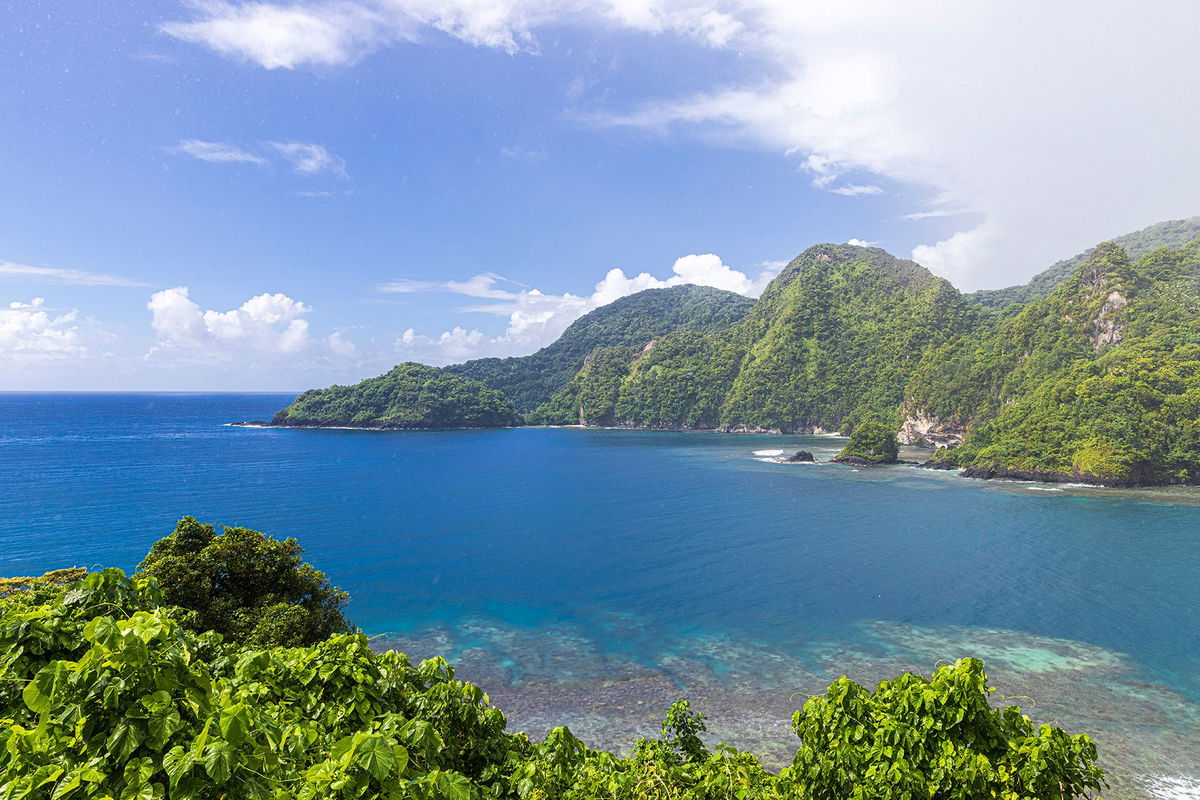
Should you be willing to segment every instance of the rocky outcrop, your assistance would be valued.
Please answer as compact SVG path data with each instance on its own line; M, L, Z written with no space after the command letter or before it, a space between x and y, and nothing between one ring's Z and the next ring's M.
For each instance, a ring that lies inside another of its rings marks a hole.
M1123 325L1121 321L1121 312L1128 302L1124 295L1117 291L1112 291L1108 295L1091 324L1090 333L1090 339L1094 350L1099 350L1108 345L1120 343L1123 339Z
M782 459L786 463L811 463L815 462L815 457L811 452L803 450L799 450L792 455Z
M873 466L888 463L895 463L894 461L874 460L858 455L839 455L831 460L835 463L854 466Z
M765 434L820 435L836 435L837 431L826 428L819 425L801 423L777 428L769 428L745 424L725 425L715 428L716 432L725 433Z
M1148 468L1134 470L1128 475L1120 478L1108 475L1096 475L1091 473L1074 471L1070 472L1016 469L997 464L976 464L965 468L961 474L964 477L984 479L1050 483L1071 483L1122 488L1157 485L1166 485L1170 481L1165 481L1151 473Z
M962 444L965 439L967 431L966 426L957 419L937 416L920 409L908 410L896 437L900 444L935 449L939 447L954 447Z

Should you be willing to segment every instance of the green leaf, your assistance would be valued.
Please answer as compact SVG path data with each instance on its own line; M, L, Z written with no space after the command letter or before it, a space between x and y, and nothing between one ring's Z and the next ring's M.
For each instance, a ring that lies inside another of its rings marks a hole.
M175 709L171 708L152 717L149 721L149 733L156 749L164 745L171 736L183 726L180 715Z
M375 779L382 782L396 767L395 755L390 745L380 737L373 736L361 742L358 747L355 760L362 767Z
M246 737L249 731L251 722L249 712L244 704L239 703L222 710L219 724L222 735L233 746L239 746Z
M207 773L214 782L219 785L223 784L229 780L237 761L237 754L227 742L219 741L211 744L206 748L204 756L204 766Z
M25 703L33 712L41 714L49 712L55 705L68 679L68 670L62 661L55 661L43 667L23 689L22 696Z
M172 790L176 787L183 776L185 776L195 763L195 759L183 746L175 746L163 756L163 768L167 774Z

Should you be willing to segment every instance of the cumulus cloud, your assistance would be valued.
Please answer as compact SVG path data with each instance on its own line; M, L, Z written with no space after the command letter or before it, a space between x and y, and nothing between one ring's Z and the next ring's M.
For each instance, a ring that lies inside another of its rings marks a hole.
M345 359L353 359L357 354L358 350L354 342L346 338L341 331L335 331L326 338L326 345L329 351L336 356Z
M297 3L195 2L193 18L164 25L166 33L269 68L349 64L386 43L417 40L433 29L471 44L511 52L537 52L537 29L571 25L675 36L761 62L756 81L729 86L719 73L707 89L684 97L665 97L591 118L596 124L632 126L773 150L793 157L818 189L862 200L904 186L937 196L939 202L914 210L911 219L971 212L959 234L916 249L964 288L1012 282L1095 242L1150 223L1200 212L1200 167L1191 133L1200 125L1200 106L1187 100L1196 93L1200 59L1192 34L1200 24L1200 5L1180 0L1159 4L1156 14L1129 0L1098 5L1082 0L1043 3L984 0L974 3L787 0L612 0L565 2L546 0L302 0Z
M32 281L89 286L144 287L149 284L124 277L72 269L41 267L4 261L0 261L0 278L6 277L27 279Z
M488 302L465 306L464 311L507 317L507 327L501 336L490 337L478 330L458 327L434 336L423 335L412 329L407 330L395 343L400 357L438 364L452 363L476 357L522 355L553 342L569 324L588 312L622 297L647 289L693 284L708 286L756 297L787 262L765 262L754 278L727 265L715 253L682 256L674 262L671 277L661 279L645 272L630 276L619 268L610 269L587 295L545 293L535 288L515 286L502 276L492 273L483 273L463 281L430 282L404 279L381 285L378 290L387 293L445 292Z
M309 346L308 323L302 316L312 311L310 307L281 293L261 294L251 298L235 309L227 311L205 310L192 300L187 287L175 287L153 293L147 305L157 343L147 357L172 354L205 360L228 360L236 354L295 354Z
M74 309L58 312L47 309L43 298L37 297L28 302L11 301L6 308L0 308L0 364L10 367L29 367L83 357L88 353L82 341L77 321L78 312Z

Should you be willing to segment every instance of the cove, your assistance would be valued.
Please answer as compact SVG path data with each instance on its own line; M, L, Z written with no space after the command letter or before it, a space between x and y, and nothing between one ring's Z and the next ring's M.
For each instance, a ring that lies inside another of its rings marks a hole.
M1200 495L1193 490L1125 491L988 483L902 467L868 468L770 464L754 451L806 449L825 460L841 446L834 438L556 429L415 432L229 428L230 420L265 418L291 400L285 395L68 395L0 394L0 574L30 574L68 565L132 567L182 514L299 538L312 561L353 596L349 614L364 630L417 656L445 655L488 689L516 726L535 732L561 722L594 744L615 746L654 729L670 698L686 693L712 718L714 735L785 760L795 745L787 726L789 711L843 672L866 684L908 668L928 671L938 660L979 654L1003 693L1035 697L1031 715L1094 734L1115 784L1106 797L1166 797L1172 781L1200 779Z

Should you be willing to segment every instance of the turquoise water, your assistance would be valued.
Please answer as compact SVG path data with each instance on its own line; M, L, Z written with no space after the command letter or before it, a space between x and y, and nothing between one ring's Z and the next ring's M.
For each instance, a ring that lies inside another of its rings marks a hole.
M1107 797L1187 796L1188 779L1200 778L1200 494L1194 491L1128 492L983 483L905 467L866 469L769 463L754 451L806 448L825 458L840 446L835 439L555 429L425 432L302 431L227 427L228 421L268 417L291 399L281 395L56 395L0 394L0 574L28 574L73 564L131 566L182 514L299 537L313 561L352 594L351 616L362 628L418 655L447 654L489 689L517 726L534 730L562 719L596 742L618 746L637 732L649 732L672 695L689 693L713 719L714 735L788 756L787 712L842 671L867 683L905 667L929 671L939 659L982 654L1003 691L1036 697L1033 715L1094 732L1119 780ZM1171 795L1166 779L1184 780Z

